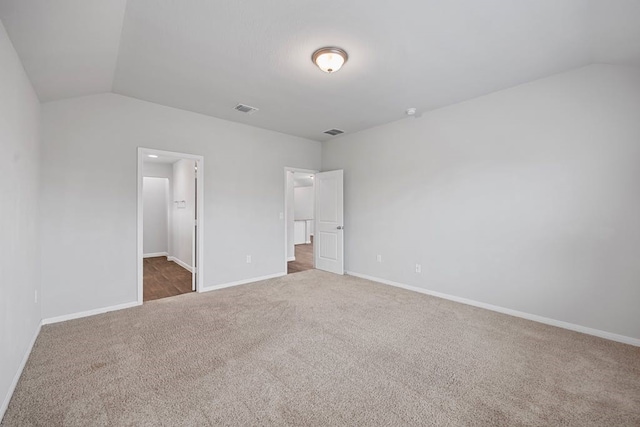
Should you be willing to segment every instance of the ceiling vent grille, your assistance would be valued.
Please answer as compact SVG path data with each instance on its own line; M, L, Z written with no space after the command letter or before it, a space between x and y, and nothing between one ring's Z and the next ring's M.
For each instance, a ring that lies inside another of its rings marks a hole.
M343 130L335 129L331 129L324 131L324 133L329 135L334 136L339 135L344 133L344 131Z
M257 108L242 104L239 104L234 107L235 110L243 113L252 114L257 111L258 111L258 108Z

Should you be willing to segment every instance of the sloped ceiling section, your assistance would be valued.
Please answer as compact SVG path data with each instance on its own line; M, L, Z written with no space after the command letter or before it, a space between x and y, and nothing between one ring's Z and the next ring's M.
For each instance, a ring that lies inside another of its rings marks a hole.
M613 1L591 0L591 6L590 10L593 30L592 43L593 62L618 64L625 65L640 66L640 0L617 0Z
M640 65L640 0L485 0L397 0L390 2L363 0L180 0L0 0L0 16L42 101L111 91L132 97L317 140L331 139L322 132L333 127L353 132L403 118L405 108L416 107L424 112L594 62ZM310 59L314 49L333 44L348 50L349 60L341 71L330 76L316 69ZM260 108L258 112L248 116L232 109L239 102Z
M0 0L0 16L20 57L33 86L42 102L111 91L116 66L126 4L125 0Z

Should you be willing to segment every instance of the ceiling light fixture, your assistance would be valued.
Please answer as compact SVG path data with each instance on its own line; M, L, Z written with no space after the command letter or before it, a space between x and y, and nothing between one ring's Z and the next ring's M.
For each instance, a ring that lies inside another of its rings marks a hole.
M158 158L158 155L150 154L149 153L148 157L153 158Z
M342 49L335 47L325 47L315 51L312 56L312 60L318 67L318 68L327 73L332 73L338 71L348 59L348 54Z

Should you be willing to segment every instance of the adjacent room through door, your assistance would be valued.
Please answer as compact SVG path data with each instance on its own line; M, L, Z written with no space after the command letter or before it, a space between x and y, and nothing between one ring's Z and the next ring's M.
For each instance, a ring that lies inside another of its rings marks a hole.
M197 164L195 160L155 154L144 154L142 191L143 197L143 302L191 292L195 290L195 281L197 221Z
M313 249L315 204L314 183L314 174L309 172L287 171L287 242L287 270L288 274L314 269L314 253Z

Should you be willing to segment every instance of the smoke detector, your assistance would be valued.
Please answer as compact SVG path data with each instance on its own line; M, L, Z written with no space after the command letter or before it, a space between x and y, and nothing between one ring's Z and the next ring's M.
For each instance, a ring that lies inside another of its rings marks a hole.
M415 108L408 108L405 112L407 116L412 116L416 115L417 109Z
M233 108L237 111L248 114L252 114L259 110L257 108L243 104L238 104Z

